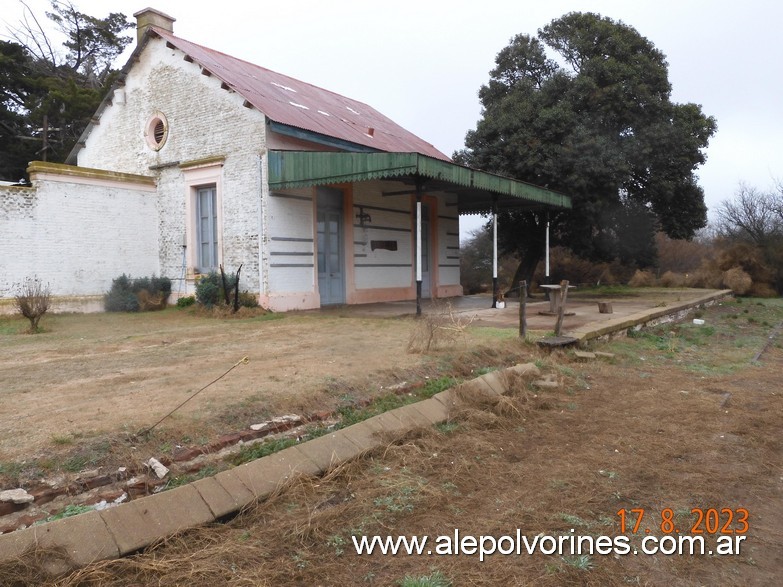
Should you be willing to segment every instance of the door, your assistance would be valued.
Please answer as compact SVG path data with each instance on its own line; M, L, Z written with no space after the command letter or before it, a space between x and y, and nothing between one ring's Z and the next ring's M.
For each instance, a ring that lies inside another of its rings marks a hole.
M431 298L431 273L430 268L431 264L430 227L430 209L428 204L422 203L422 231L421 235L422 249L422 298Z
M317 188L317 246L318 280L321 306L345 303L343 237L343 195L341 190L330 188Z

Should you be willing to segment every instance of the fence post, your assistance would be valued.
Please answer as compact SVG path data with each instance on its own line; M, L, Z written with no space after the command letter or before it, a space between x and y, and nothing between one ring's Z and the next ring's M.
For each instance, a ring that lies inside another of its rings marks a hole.
M526 280L519 282L519 293L520 297L519 308L519 336L524 339L526 336L527 323L526 325L526 310L527 288Z

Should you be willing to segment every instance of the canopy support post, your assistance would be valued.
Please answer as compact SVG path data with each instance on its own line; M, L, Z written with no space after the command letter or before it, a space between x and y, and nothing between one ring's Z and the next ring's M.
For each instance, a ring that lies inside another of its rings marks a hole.
M493 197L492 214L493 246L493 274L492 279L493 295L492 308L497 308L498 292L498 257L497 234L498 213L497 204L497 196Z
M550 228L549 213L547 212L546 228L545 237L545 283L549 284L550 280Z
M421 317L422 277L422 187L423 181L417 175L416 180L416 271L416 315Z

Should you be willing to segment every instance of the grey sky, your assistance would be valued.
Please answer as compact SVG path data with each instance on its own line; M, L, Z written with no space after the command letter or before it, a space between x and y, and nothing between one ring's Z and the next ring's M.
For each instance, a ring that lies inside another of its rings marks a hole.
M82 12L101 17L114 10L129 16L149 5L176 18L175 35L368 103L449 155L462 146L464 137L481 115L476 92L487 79L496 54L519 32L534 35L539 28L569 11L592 11L632 25L667 56L675 102L695 102L718 120L718 130L707 151L708 162L698 172L710 210L732 196L741 181L765 189L783 177L783 42L780 35L783 4L777 0L714 1L666 0L552 0L414 1L374 2L367 0L206 1L202 0L73 0ZM3 0L2 20L12 24L20 18L23 7L13 0ZM29 0L27 4L42 16L49 3L45 0ZM463 233L481 223L477 217L463 219Z

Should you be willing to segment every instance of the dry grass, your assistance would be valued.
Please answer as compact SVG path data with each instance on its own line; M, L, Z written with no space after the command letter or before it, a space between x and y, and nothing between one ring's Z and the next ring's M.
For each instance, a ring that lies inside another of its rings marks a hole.
M757 367L739 367L723 375L691 370L695 364L708 365L736 355L735 337L723 336L722 319L733 328L731 306L706 310L705 319L717 329L707 343L686 329L677 334L678 352L656 347L656 337L613 342L614 360L577 364L566 354L539 360L541 369L561 381L561 388L543 391L532 387L528 378L513 381L509 395L500 399L486 394L460 394L461 406L453 420L439 430L421 431L318 479L304 479L225 524L186 532L127 559L99 563L56 581L58 586L93 585L395 585L406 575L427 575L437 570L458 585L695 585L714 584L771 585L779 578L783 515L777 505L783 449L779 435L783 402L779 389L783 350L774 346ZM751 529L740 557L593 556L582 562L555 556L495 556L480 564L477 557L356 556L351 535L444 535L458 528L465 534L511 535L518 528L529 537L541 533L618 534L618 509L645 508L653 523L644 527L660 534L656 521L665 506L673 509L687 528L692 507L746 507L751 513ZM762 342L767 329L757 328L754 340Z
M449 348L459 341L467 343L466 330L474 320L475 316L456 312L450 301L434 300L428 311L417 319L412 329L408 342L407 350L411 353L425 353L432 350Z
M708 328L697 328L688 323L665 325L636 337L611 343L615 359L578 364L569 352L554 354L536 361L543 372L561 382L559 389L535 389L527 376L509 380L510 393L502 398L481 393L458 393L462 403L450 422L436 429L419 430L320 478L304 478L226 523L189 531L128 558L96 564L49 582L57 586L140 585L394 585L407 575L427 575L437 570L458 585L708 585L770 585L778 583L783 522L779 501L779 472L783 467L781 371L783 350L778 342L752 367L750 359L782 317L780 304L741 301L711 307L702 312ZM592 556L582 568L572 560L545 555L493 557L482 563L472 556L356 556L351 535L448 535L457 527L464 534L501 536L519 528L524 535L568 533L616 535L619 529L618 509L645 508L653 523L646 527L655 533L662 508L672 508L687 527L691 507L748 508L752 525L740 557ZM41 584L43 554L38 552L0 569L0 584ZM503 352L496 349L461 355L466 373Z

